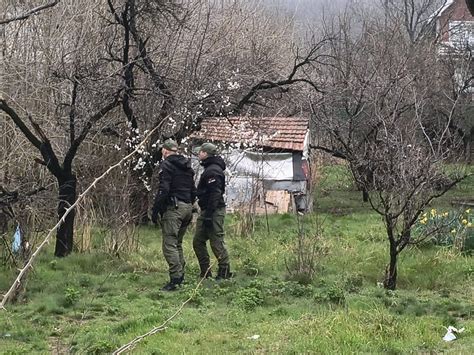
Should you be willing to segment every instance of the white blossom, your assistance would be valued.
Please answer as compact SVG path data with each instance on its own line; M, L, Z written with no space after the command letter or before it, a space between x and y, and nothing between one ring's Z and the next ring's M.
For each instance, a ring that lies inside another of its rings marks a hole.
M227 86L227 89L230 90L236 90L240 88L240 84L236 81L232 82L229 82Z

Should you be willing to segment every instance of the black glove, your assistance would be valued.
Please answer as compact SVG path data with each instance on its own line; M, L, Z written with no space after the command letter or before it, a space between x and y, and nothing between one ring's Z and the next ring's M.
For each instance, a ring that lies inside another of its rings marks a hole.
M211 228L212 226L212 218L208 217L205 217L203 220L203 226L207 228Z
M160 223L161 221L161 213L157 212L153 212L151 218L152 223L156 225L162 224Z

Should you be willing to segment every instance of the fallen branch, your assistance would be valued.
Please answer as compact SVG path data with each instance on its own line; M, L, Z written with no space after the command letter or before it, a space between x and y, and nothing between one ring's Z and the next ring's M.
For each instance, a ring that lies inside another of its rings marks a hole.
M32 267L33 260L37 257L42 248L48 243L51 236L65 220L68 215L84 198L95 186L96 184L106 176L114 169L118 167L127 160L131 158L145 143L156 130L162 126L158 125L153 129L152 129L136 147L133 151L123 158L117 163L111 166L101 175L94 180L84 192L80 194L74 204L67 208L63 216L58 222L48 233L44 240L40 244L21 270L10 288L4 296L0 305L0 309L5 310L5 305L9 300L19 286L24 275L28 269Z
M204 277L199 281L193 292L189 298L181 304L181 306L177 309L175 313L167 319L160 325L152 329L148 332L142 335L138 336L130 342L122 346L113 352L113 355L117 355L121 354L126 351L130 350L137 344L142 340L147 337L162 331L166 329L166 325L178 315L179 315L187 303L189 303L193 299L200 287L202 283L206 278L207 275L212 267L214 263L207 269Z

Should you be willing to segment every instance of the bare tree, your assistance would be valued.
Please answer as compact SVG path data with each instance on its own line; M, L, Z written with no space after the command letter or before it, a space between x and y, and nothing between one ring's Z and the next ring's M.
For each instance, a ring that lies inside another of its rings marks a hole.
M434 21L437 13L448 0L383 0L383 8L385 19L388 24L402 23L410 41L414 42L424 38L433 36L435 25Z
M100 46L97 41L100 31L94 9L78 2L75 8L54 7L51 11L35 19L31 19L23 26L14 26L16 22L9 24L5 30L7 43L4 55L8 60L4 62L3 81L9 84L3 88L0 96L0 108L12 121L41 156L36 162L45 166L58 182L58 218L61 219L67 207L75 202L77 178L74 172L73 164L79 148L86 139L96 123L119 105L118 87L110 77L110 69L101 59ZM55 256L67 256L73 249L74 213L70 213L65 219L57 232ZM61 21L65 16L78 21Z
M350 30L350 18L345 17L338 27L338 35L330 41L326 63L328 69L323 78L325 93L314 95L313 114L317 126L327 134L326 140L316 143L315 147L345 159L358 185L367 192L366 196L373 209L383 217L390 249L390 260L385 274L384 287L395 290L397 279L397 260L399 254L409 245L418 242L412 238L411 229L424 209L433 199L442 195L468 175L460 164L448 174L445 167L462 156L462 138L451 125L463 112L463 100L462 87L453 84L453 79L446 69L447 62L438 60L436 48L430 41L416 41L406 40L401 27L375 19L368 19L363 23L360 33L356 35Z

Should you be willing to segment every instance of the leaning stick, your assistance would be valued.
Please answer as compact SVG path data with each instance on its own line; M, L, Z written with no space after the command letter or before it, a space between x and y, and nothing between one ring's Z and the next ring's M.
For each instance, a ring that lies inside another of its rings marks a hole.
M8 291L4 295L1 303L0 304L0 309L5 310L5 305L20 284L23 277L29 268L31 268L34 260L38 255L42 248L48 243L51 236L59 227L64 222L66 217L84 198L95 186L96 184L106 176L114 169L120 166L124 162L132 157L146 142L154 131L158 129L161 125L158 125L150 131L131 153L124 157L117 163L109 167L103 174L98 177L81 193L73 204L67 209L62 217L54 227L49 231L47 235L30 257L23 268L19 270L19 274Z

